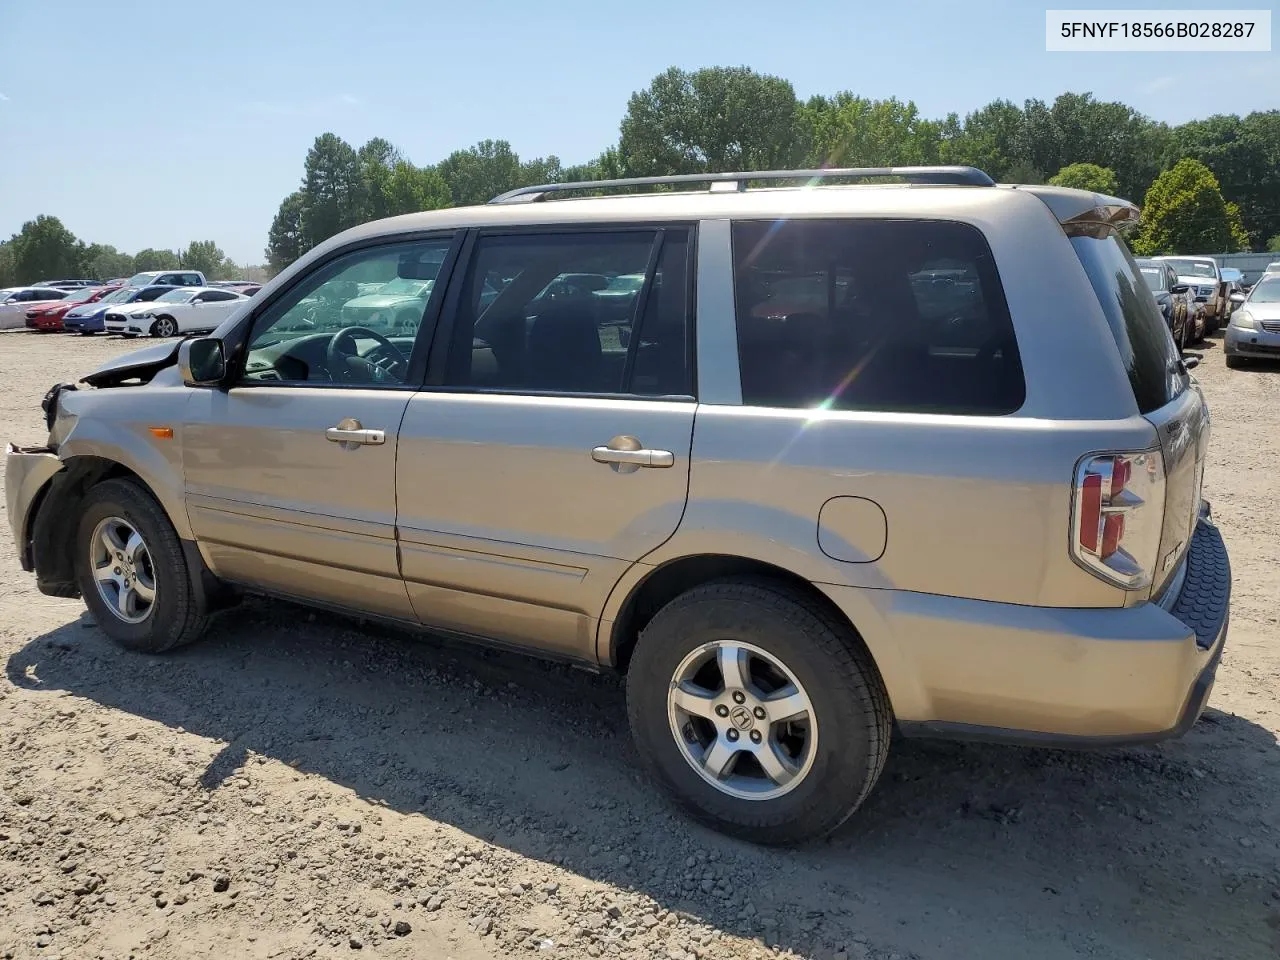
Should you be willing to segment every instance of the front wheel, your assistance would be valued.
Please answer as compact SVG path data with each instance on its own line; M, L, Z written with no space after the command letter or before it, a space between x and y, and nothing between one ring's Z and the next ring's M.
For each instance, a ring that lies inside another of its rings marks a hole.
M151 331L152 335L158 337L167 338L175 336L177 332L177 327L176 323L172 317L162 316L157 319L154 324Z
M1238 356L1229 354L1225 356L1225 365L1229 368L1234 369L1238 369L1244 366L1244 360Z
M703 584L677 597L656 614L641 635L626 678L629 720L639 753L657 778L696 818L727 834L763 844L793 844L823 836L838 827L859 807L878 779L886 758L891 732L891 710L879 673L859 639L824 606L800 592L767 581L727 580Z
M198 605L180 540L163 509L144 488L130 480L111 479L94 486L85 497L75 539L77 580L81 594L99 627L118 644L133 651L160 653L197 639L208 621Z

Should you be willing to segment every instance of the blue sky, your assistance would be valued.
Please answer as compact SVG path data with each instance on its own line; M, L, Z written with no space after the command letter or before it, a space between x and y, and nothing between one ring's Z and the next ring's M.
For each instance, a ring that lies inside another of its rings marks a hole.
M82 239L113 244L129 253L148 246L176 248L194 239L215 239L237 262L261 263L267 230L280 200L298 184L306 151L316 135L330 129L357 146L374 135L388 138L416 163L427 164L483 138L508 139L523 158L554 153L565 163L585 161L615 141L628 96L669 66L745 65L790 79L801 97L847 89L864 96L912 98L927 117L966 112L997 98L1049 100L1068 89L1126 102L1157 119L1175 123L1216 113L1280 108L1280 54L1069 54L1044 52L1044 4L899 0L893 3L658 0L624 6L574 0L546 3L296 0L232 0L196 5L127 0L1 0L0 5L0 236L6 237L39 212L57 215ZM1214 4L1200 0L1196 8L1268 7L1272 1ZM1129 1L1124 8L1161 6Z

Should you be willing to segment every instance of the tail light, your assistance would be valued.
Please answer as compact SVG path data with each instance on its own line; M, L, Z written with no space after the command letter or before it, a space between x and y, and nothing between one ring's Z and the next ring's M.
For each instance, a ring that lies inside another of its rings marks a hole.
M1163 519L1165 478L1162 457L1157 450L1136 453L1089 455L1079 463L1075 471L1072 519L1071 552L1076 562L1097 576L1127 589L1139 589L1151 583L1157 561Z

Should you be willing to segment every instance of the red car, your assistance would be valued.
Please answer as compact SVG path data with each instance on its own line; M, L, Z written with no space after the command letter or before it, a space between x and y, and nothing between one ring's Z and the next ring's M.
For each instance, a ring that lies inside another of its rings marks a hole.
M81 304L95 302L110 293L120 288L120 284L80 289L74 292L65 299L52 302L29 310L25 315L26 327L45 332L61 331L63 327L63 316L73 307Z

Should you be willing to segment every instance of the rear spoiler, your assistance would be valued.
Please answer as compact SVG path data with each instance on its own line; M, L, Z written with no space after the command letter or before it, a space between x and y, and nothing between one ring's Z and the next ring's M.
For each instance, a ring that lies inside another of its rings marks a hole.
M1119 229L1136 224L1140 216L1140 208L1133 202L1120 198L1084 190L1043 185L1017 185L1014 189L1029 192L1040 198L1064 227L1087 224L1105 224Z

